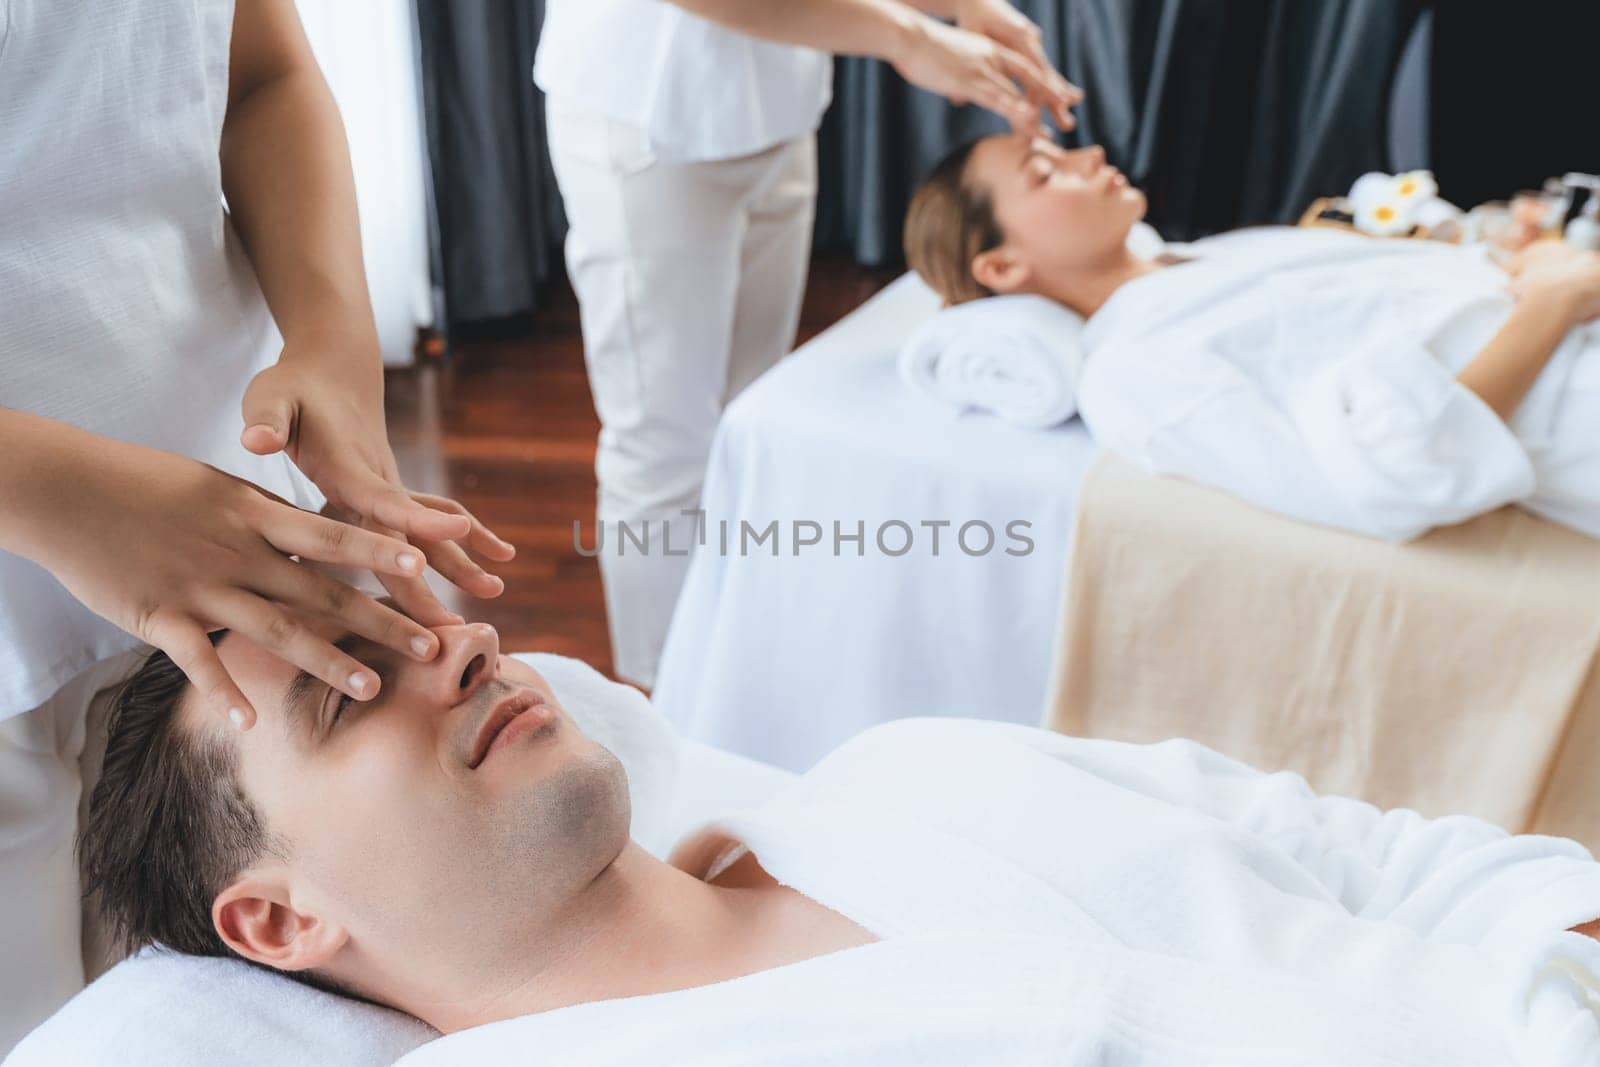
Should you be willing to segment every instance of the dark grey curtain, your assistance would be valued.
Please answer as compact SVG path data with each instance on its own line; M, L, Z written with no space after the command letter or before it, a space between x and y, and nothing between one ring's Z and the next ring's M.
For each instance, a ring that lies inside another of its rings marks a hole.
M1439 178L1442 195L1463 206L1506 197L1519 190L1539 188L1543 180L1572 170L1600 174L1600 139L1595 130L1595 55L1600 36L1600 4L1567 0L1524 0L1510 7L1494 0L1450 0L1437 4L1434 31L1437 47L1431 72L1432 99L1436 102L1430 126L1430 160Z
M436 222L435 274L443 298L445 323L461 324L527 314L536 309L539 286L553 270L560 269L560 241L566 226L546 147L542 96L531 82L532 63L544 12L544 0L416 0L422 78Z
M1340 193L1362 172L1387 166L1387 107L1396 65L1424 0L1019 0L1018 6L1041 25L1050 57L1087 92L1071 143L1097 143L1150 197L1150 221L1170 238L1189 238L1239 225L1293 220L1315 196ZM852 59L837 64L834 104L823 126L818 243L848 247L865 263L898 261L900 224L915 179L958 142L1001 128L999 121L975 108L955 109L902 83L882 64Z
M1073 141L1098 144L1150 196L1150 220L1169 237L1184 239L1244 224L1292 220L1314 197L1340 192L1363 171L1387 167L1387 103L1396 63L1424 0L1018 0L1018 5L1041 25L1051 58L1088 92ZM542 282L561 267L560 241L566 227L545 144L542 100L530 77L545 0L416 0L436 222L435 269L447 323L467 323L531 313ZM898 262L901 219L915 182L942 154L966 139L1001 128L999 120L977 108L957 109L904 83L883 63L847 58L836 66L835 101L822 127L817 244L848 247L862 263Z

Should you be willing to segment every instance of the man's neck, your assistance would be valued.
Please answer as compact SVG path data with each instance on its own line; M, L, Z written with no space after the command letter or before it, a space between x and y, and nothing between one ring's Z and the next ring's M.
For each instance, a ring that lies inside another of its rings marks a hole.
M475 988L459 996L407 1008L446 1033L486 1023L588 1002L671 991L728 979L757 969L758 935L791 892L720 888L658 860L630 841L621 853L573 903L570 914L545 918L528 929L534 944L508 944L499 955L499 967L474 975Z
M1119 249L1110 259L1090 269L1060 279L1041 279L1039 292L1071 309L1086 319L1096 314L1119 288L1164 266L1163 260L1140 257L1124 247Z

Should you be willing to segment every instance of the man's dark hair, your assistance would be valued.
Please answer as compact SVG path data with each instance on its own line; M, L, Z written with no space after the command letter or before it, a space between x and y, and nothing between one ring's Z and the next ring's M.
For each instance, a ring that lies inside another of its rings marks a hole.
M90 898L118 949L129 954L155 944L187 955L238 958L214 929L211 912L216 894L265 855L283 855L281 842L275 840L237 778L238 749L218 733L184 726L177 711L189 686L186 676L164 652L152 652L115 697L107 725L108 740L101 777L93 791L78 845L85 897ZM276 972L332 992L347 992L327 979L310 972ZM212 636L214 645L224 632Z

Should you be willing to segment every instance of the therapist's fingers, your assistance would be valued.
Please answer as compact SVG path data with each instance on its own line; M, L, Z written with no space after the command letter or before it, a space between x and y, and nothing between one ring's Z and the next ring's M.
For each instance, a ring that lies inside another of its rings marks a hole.
M316 613L340 624L351 632L417 661L427 662L437 654L439 647L437 636L424 626L351 586L310 566L287 562L267 569L249 588L265 597L282 604Z
M378 574L377 578L387 592L406 615L429 627L460 625L465 619L444 605L422 578L399 578L388 575Z
M403 539L364 529L358 526L284 505L274 507L269 505L256 528L268 543L282 553L320 562L404 577L421 575L425 568L425 555Z
M212 713L231 722L240 730L249 730L257 720L255 710L226 670L204 627L192 619L175 614L158 612L151 620L144 636L156 647L162 650L184 674L199 695L202 705Z
M401 611L425 627L434 627L460 624L464 621L462 617L445 606L439 599L421 576L408 577L374 572L380 583L394 600ZM395 537L395 532L381 526L373 526L374 532ZM415 549L421 553L427 550L419 544Z
M412 492L411 496L416 500L433 509L465 516L472 525L466 539L467 546L473 552L498 562L508 562L516 556L516 548L490 529L469 510L455 500L430 494Z
M996 75L981 83L974 93L973 102L999 115L1006 120L1016 133L1034 133L1039 127L1038 109L1008 81Z
M416 500L405 489L369 470L351 471L342 481L343 501L347 507L406 538L434 541L466 538L471 531L471 522L466 516L432 508Z
M459 588L477 597L487 599L497 597L505 590L505 584L502 579L489 573L471 559L459 545L453 542L438 542L426 546L430 563L437 572Z
M292 438L299 405L293 393L280 385L280 378L269 368L253 378L247 389L242 402L242 412L245 428L241 435L241 444L249 451L258 455L267 455L283 450Z
M357 700L369 700L377 695L380 684L377 674L314 631L282 606L240 589L229 589L214 593L205 606L208 617L266 649L281 659Z
M1009 48L999 48L997 52L997 59L1005 76L1015 81L1020 88L1022 95L1037 100L1054 100L1058 95L1052 81L1053 72L1047 63L1037 62Z
M1044 54L1036 39L1031 48L1002 51L1000 60L1008 77L1016 81L1037 108L1041 107L1047 110L1062 131L1075 129L1076 120L1070 109L1082 100L1083 92L1059 74Z

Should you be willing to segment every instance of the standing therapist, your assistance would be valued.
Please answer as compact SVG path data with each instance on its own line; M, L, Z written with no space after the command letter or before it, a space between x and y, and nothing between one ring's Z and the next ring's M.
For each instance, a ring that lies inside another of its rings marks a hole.
M96 771L96 733L113 686L146 643L166 650L199 688L217 731L250 727L254 713L214 653L206 632L225 626L253 635L340 693L370 700L382 684L373 671L291 620L286 605L338 619L349 631L423 661L438 653L433 627L455 619L422 584L424 558L469 594L496 595L502 586L467 557L462 546L503 561L512 551L451 501L410 495L399 483L383 420L381 360L366 288L350 166L341 122L288 0L0 0L0 948L0 1056L81 986L93 939L82 944L74 840L80 805ZM294 555L378 572L404 614L290 559ZM299 510L328 501L349 523Z
M1036 127L1043 106L1065 130L1080 93L1052 69L1041 48L1038 28L1001 0L819 0L549 0L533 74L548 98L548 134L555 172L570 224L565 256L576 293L592 392L602 425L597 459L600 556L616 672L649 686L688 560L681 555L698 533L693 518L714 430L724 405L789 350L795 334L808 262L816 187L815 131L831 98L831 52L887 59L907 80L961 103L980 103L1020 127ZM648 542L642 551L621 527ZM954 28L929 16L954 17Z

